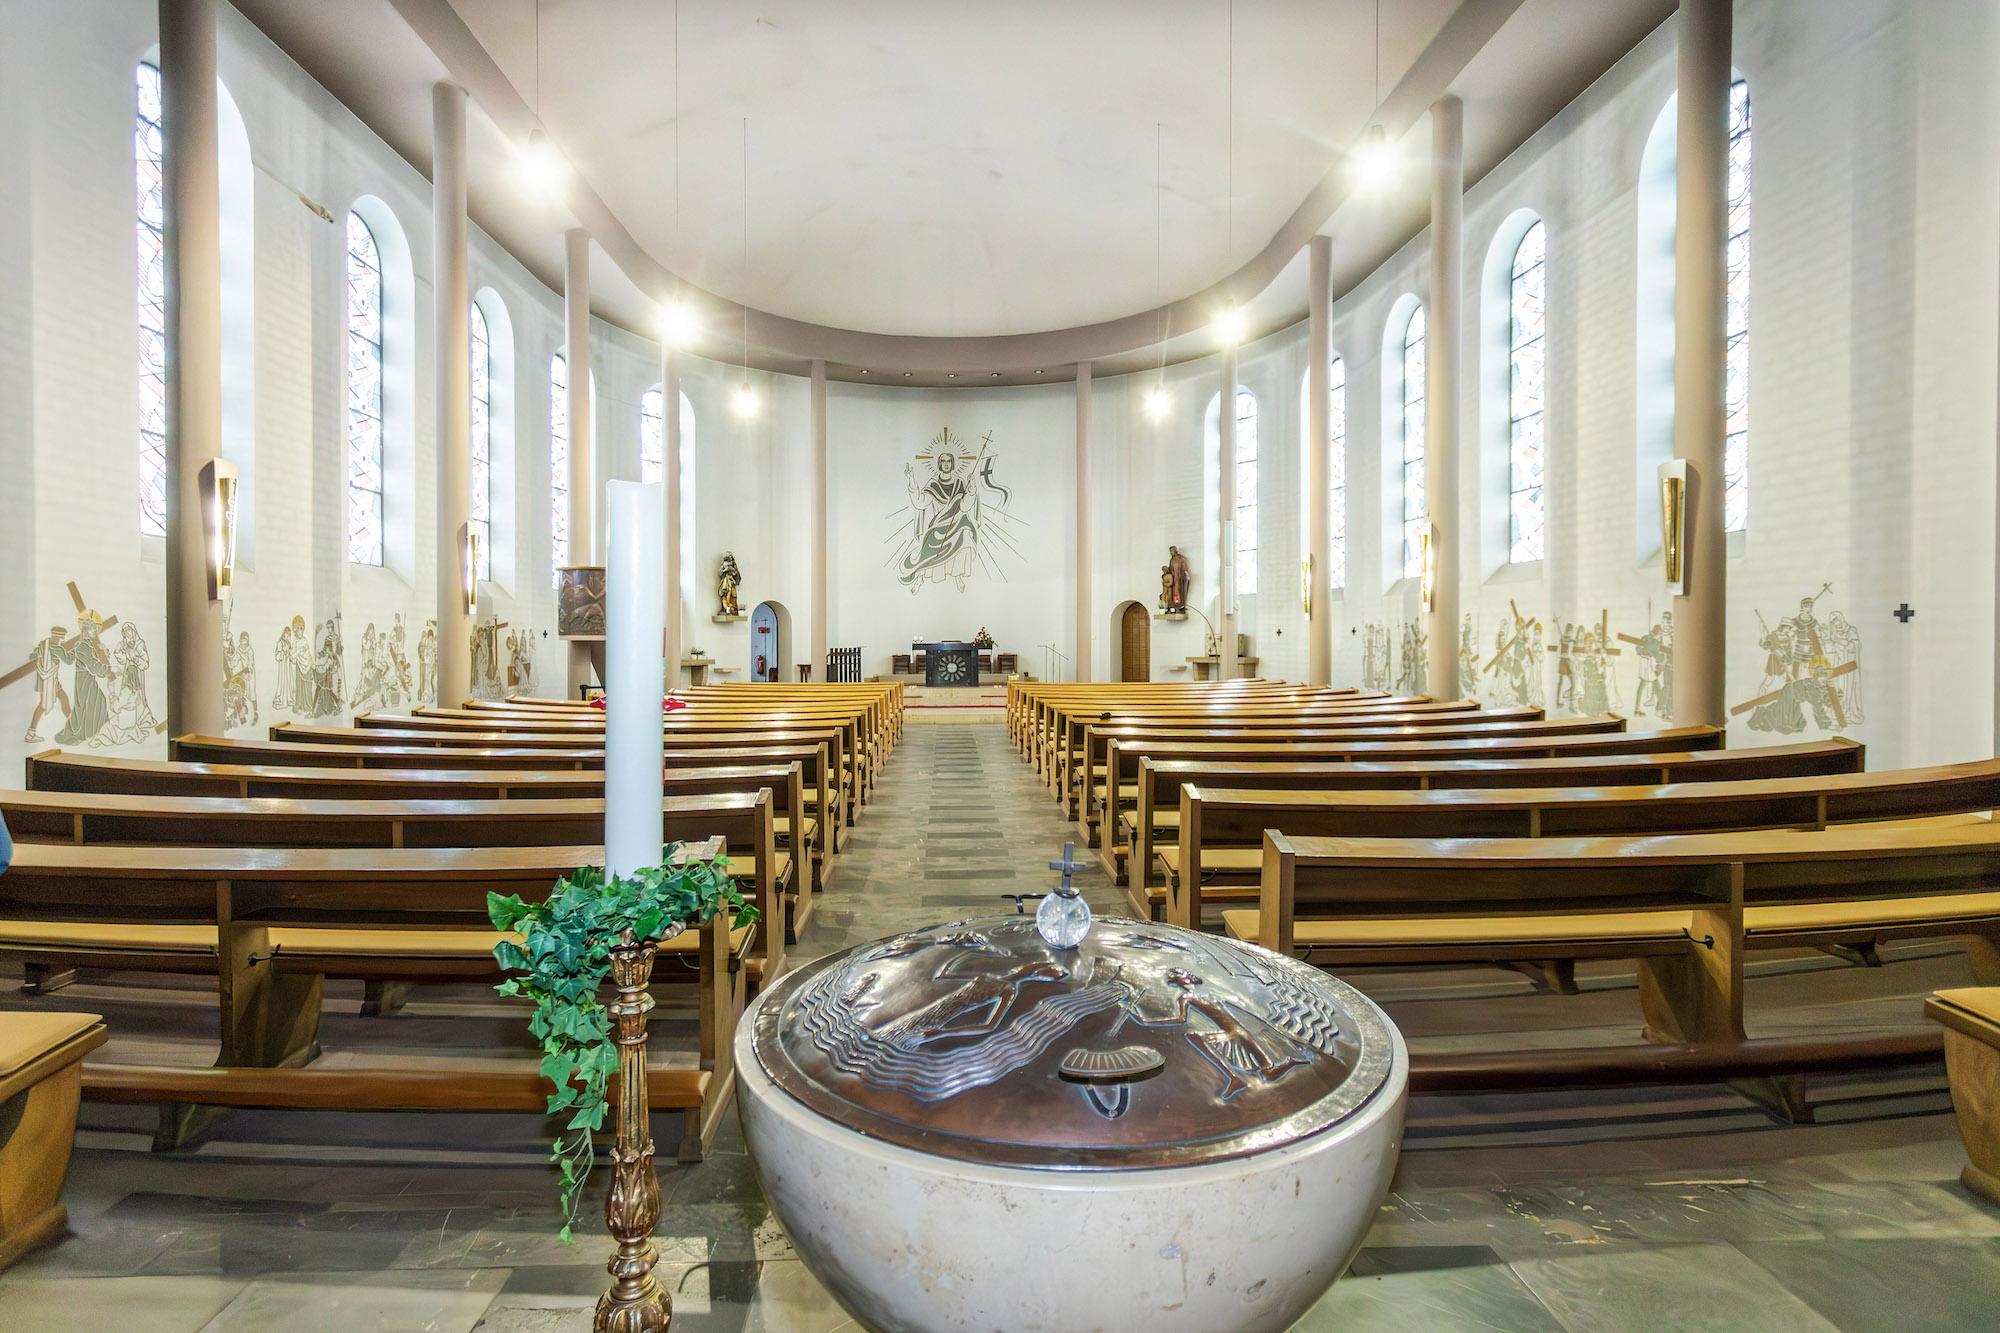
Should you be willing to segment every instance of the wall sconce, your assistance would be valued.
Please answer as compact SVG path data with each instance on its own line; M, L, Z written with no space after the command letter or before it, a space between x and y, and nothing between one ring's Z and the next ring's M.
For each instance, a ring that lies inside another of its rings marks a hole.
M203 518L209 600L225 601L232 591L237 545L238 497L238 471L234 464L218 457L203 465L198 475L199 500Z
M1420 592L1422 609L1427 612L1433 608L1436 576L1434 549L1435 524L1427 524L1420 536Z
M1670 595L1683 596L1687 594L1686 525L1686 505L1689 470L1685 459L1661 464L1659 471L1663 570Z
M1309 620L1313 614L1313 583L1314 561L1309 554L1302 563L1302 612Z
M465 613L470 617L477 617L477 577L479 566L479 536L469 523L461 526L459 533L460 576L462 597Z

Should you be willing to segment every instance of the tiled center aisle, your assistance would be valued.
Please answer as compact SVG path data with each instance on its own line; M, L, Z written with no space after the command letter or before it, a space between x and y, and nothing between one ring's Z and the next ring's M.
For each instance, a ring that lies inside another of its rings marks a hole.
M973 725L910 725L838 860L836 877L796 950L801 961L899 931L963 917L1015 911L1007 895L1044 892L1060 879L1048 866L1076 833L1047 787L1013 749L1003 723ZM1095 855L1078 846L1078 858L1091 866L1075 879L1097 912L1128 912L1124 896L1097 867Z
M1307 1330L1570 1330L1898 1328L1899 1333L1988 1326L2000 1300L2000 1211L1974 1201L1955 1181L1963 1159L1935 1081L1885 1091L1841 1125L1774 1129L1727 1092L1551 1094L1512 1098L1426 1098L1416 1103L1397 1183L1351 1273L1299 1326ZM586 1331L608 1245L593 1220L574 1248L557 1243L539 1117L235 1114L194 1154L159 1158L91 1107L67 1193L74 1235L0 1277L0 1329L117 1329L121 1333L193 1333L197 1329ZM1047 867L1073 829L996 723L909 726L855 830L796 956L802 960L907 928L1014 909L1006 894L1043 891L1057 878ZM674 1296L676 1333L827 1333L855 1328L800 1263L762 1197L733 1122L701 1165L662 1164L661 1275ZM519 1018L477 987L424 991L394 1023L454 1029L465 1043ZM1127 909L1082 848L1084 891L1101 914ZM1412 1032L1423 1004L1392 1004ZM1532 996L1508 1000L1561 1023Z

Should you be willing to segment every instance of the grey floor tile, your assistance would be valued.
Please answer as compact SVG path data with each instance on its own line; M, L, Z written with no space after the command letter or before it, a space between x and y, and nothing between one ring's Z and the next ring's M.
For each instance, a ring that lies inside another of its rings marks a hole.
M1335 1330L1379 1330L1383 1333L1451 1333L1504 1330L1508 1333L1561 1333L1562 1326L1509 1268L1501 1263L1350 1275L1342 1279L1294 1327L1296 1333L1331 1333Z
M264 1333L277 1329L378 1330L385 1333L467 1333L475 1327L504 1283L505 1273L494 1269L446 1273L403 1272L325 1276L308 1275L252 1282L205 1326L202 1333Z
M1943 1333L2000 1325L2000 1240L1895 1238L1738 1244L1741 1251L1803 1301L1842 1329L1895 1329L1899 1333Z
M1637 1330L1674 1330L1678 1333L1703 1333L1754 1329L1764 1333L1827 1333L1835 1327L1735 1248L1724 1245L1689 1245L1654 1248L1615 1249L1514 1262L1512 1268L1526 1286L1573 1333L1633 1333Z

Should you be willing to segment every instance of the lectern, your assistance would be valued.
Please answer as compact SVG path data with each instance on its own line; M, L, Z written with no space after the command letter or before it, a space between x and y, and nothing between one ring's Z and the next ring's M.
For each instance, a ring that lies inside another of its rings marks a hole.
M927 687L972 687L978 684L978 648L969 642L952 641L928 643L912 643L913 651L926 654L925 682Z

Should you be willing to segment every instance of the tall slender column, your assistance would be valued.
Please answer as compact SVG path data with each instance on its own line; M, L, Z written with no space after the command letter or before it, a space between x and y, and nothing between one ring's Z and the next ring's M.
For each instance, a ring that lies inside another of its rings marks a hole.
M1089 527L1090 488L1089 449L1089 423L1093 384L1093 364L1086 361L1077 363L1075 376L1076 414L1075 441L1075 595L1076 603L1074 680L1088 681L1094 678L1092 656L1092 575Z
M1683 0L1680 5L1676 163L1674 444L1676 457L1688 463L1685 537L1686 593L1673 599L1673 720L1677 725L1725 724L1727 552L1724 469L1726 350L1726 217L1729 96L1733 16L1731 0Z
M472 622L463 597L461 536L471 517L469 303L465 89L446 81L433 87L433 247L437 472L436 531L437 702L454 708L471 695L470 639Z
M669 683L679 683L683 650L684 600L682 586L682 451L683 447L679 359L670 342L662 342L663 477L665 515L663 545L665 608L664 643L665 676Z
M1330 387L1330 300L1331 238L1316 234L1309 244L1307 411L1306 506L1307 518L1305 586L1307 590L1308 682L1314 685L1330 684L1333 636L1333 608L1330 596Z
M1217 674L1223 680L1238 676L1235 559L1236 464L1235 455L1235 401L1237 389L1237 346L1232 338L1221 348L1219 396L1218 400L1220 545L1217 585L1220 591L1216 622L1220 640Z
M218 114L215 0L160 0L159 19L164 131L164 244L167 351L165 457L166 481L167 720L169 735L223 732L223 606L208 595L208 550L200 492L201 469L220 456L221 421L220 240L218 165Z
M1432 530L1432 596L1427 621L1427 692L1441 700L1459 697L1458 629L1460 620L1460 372L1463 320L1463 106L1457 97L1447 95L1432 107L1433 148L1432 169L1430 302L1426 343L1427 375L1425 391L1427 512Z
M568 356L569 504L570 564L581 565L596 563L598 548L595 533L596 506L594 501L595 441L591 411L590 272L590 237L586 230L577 227L566 232L565 300Z
M569 564L579 566L597 564L598 548L595 540L594 465L594 438L591 408L590 286L589 281L590 239L586 230L576 228L566 231L565 284L568 452L567 456ZM567 675L568 693L573 698L579 685L590 681L594 662L602 657L602 645L573 641L569 645Z
M828 433L826 365L816 358L811 365L811 455L813 498L812 525L812 583L811 587L812 631L810 662L815 679L824 679L830 636L829 560L828 537Z

